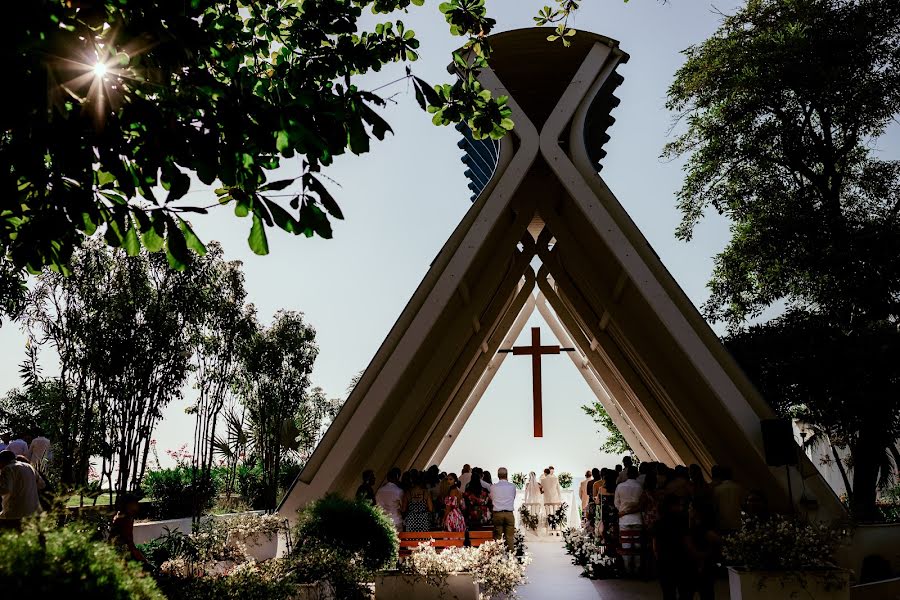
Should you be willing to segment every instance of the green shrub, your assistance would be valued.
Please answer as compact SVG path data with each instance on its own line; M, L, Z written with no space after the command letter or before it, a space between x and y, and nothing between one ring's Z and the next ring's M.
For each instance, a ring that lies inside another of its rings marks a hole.
M35 523L21 532L7 532L0 536L0 582L4 597L39 598L89 598L93 600L165 600L154 581L143 573L139 565L126 561L120 552L108 544L91 540L92 532L82 530L75 524L58 529L40 530Z
M151 471L146 474L142 483L142 492L154 500L154 517L160 519L171 519L192 516L195 510L200 515L212 507L218 492L219 484L215 478L205 479L193 476L196 471L193 467L177 467Z
M336 551L366 569L379 570L395 565L398 557L399 539L392 523L383 511L367 502L347 499L335 494L330 494L311 504L300 512L296 537L298 552L302 553L311 548L323 548Z
M253 465L243 464L237 468L237 485L239 494L248 507L254 510L263 510L274 507L266 507L264 478L262 467L257 464Z
M291 598L296 594L296 588L292 581L269 571L255 566L238 569L228 576L214 576L188 577L164 574L157 575L159 586L168 600L277 600Z

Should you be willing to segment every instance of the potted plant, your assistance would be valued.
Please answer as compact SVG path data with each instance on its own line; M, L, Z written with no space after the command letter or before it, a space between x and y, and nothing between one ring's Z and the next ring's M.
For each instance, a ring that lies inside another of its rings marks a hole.
M228 532L228 544L240 549L247 556L258 561L274 558L277 554L278 534L284 527L284 521L276 514L264 515L252 513L243 514L225 517L220 517Z
M397 600L485 600L502 595L512 599L517 587L525 582L524 572L529 560L527 554L520 557L506 551L503 545L492 540L477 547L451 547L439 552L429 543L422 543L402 562L400 571L379 573L375 579L375 597Z
M804 598L819 600L849 600L849 572L835 567L833 557L837 546L845 536L844 532L820 523L811 523L780 515L770 517L746 519L737 533L725 539L723 550L726 560L733 565L728 568L731 600L770 600Z

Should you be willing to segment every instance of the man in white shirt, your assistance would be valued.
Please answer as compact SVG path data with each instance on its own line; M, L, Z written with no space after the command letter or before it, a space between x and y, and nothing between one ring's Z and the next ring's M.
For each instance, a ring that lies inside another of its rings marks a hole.
M461 473L459 477L460 485L461 490L465 490L469 483L472 477L472 467L468 464L464 464Z
M629 574L637 575L640 567L642 524L642 517L640 504L643 488L637 480L638 474L638 469L632 465L622 471L626 473L626 480L616 486L614 497L614 504L618 512L619 517L621 554L623 558L625 569Z
M507 547L509 552L514 552L515 546L515 527L514 506L517 490L516 486L508 481L508 470L504 467L500 467L497 472L498 481L490 487L490 495L493 507L493 540L505 539Z
M403 531L403 518L400 512L400 508L403 496L403 491L398 484L401 476L400 469L395 467L389 471L387 478L389 480L375 493L376 505L382 508L386 514L390 517L397 531L399 532Z
M36 437L33 438L29 447L30 460L33 467L39 472L44 472L44 461L49 457L50 440L43 436L42 432L38 431Z
M0 452L0 494L3 506L0 512L0 529L17 528L21 523L22 519L40 511L38 489L43 486L39 485L39 480L31 464L17 461L15 454L9 450Z

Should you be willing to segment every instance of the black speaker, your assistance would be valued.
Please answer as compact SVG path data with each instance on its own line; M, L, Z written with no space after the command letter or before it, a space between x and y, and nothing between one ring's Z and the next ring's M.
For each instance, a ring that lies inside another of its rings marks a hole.
M798 447L794 440L791 420L786 418L760 420L766 461L769 466L798 465Z

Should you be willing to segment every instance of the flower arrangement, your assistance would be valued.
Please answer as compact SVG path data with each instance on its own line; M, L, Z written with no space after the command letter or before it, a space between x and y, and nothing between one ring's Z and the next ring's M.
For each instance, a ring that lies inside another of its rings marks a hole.
M568 503L561 503L555 511L547 515L547 524L554 530L565 523L567 519Z
M528 509L527 505L524 504L519 507L519 512L522 525L533 531L537 529L539 522L539 518L537 514L533 513Z
M615 557L607 555L601 545L597 544L593 536L581 532L573 528L569 528L563 532L564 543L567 553L571 555L573 564L583 567L582 575L591 579L604 579L617 577L618 574Z
M515 532L514 542L515 552L514 552L517 557L523 558L526 556L527 548L524 534L521 530L517 528Z
M526 482L526 475L521 472L516 472L511 476L511 481L519 490L523 489Z
M560 486L564 489L569 489L573 482L573 476L571 472L564 472L559 475L558 479Z
M729 563L742 566L750 570L776 570L783 571L824 569L833 566L833 557L837 547L847 533L822 523L812 523L781 515L774 515L767 518L746 519L737 533L724 540L723 553Z
M481 599L486 600L502 594L507 598L512 599L516 598L516 588L525 583L525 570L531 559L526 553L521 558L507 552L502 544L494 541L489 541L477 547L452 547L444 549L439 553L431 543L421 543L401 565L401 572L422 577L432 585L441 586L448 575L464 573L471 573L481 589Z
M238 515L218 518L233 536L246 539L256 536L262 536L270 539L280 531L287 528L285 520L276 514L262 514L247 513Z

